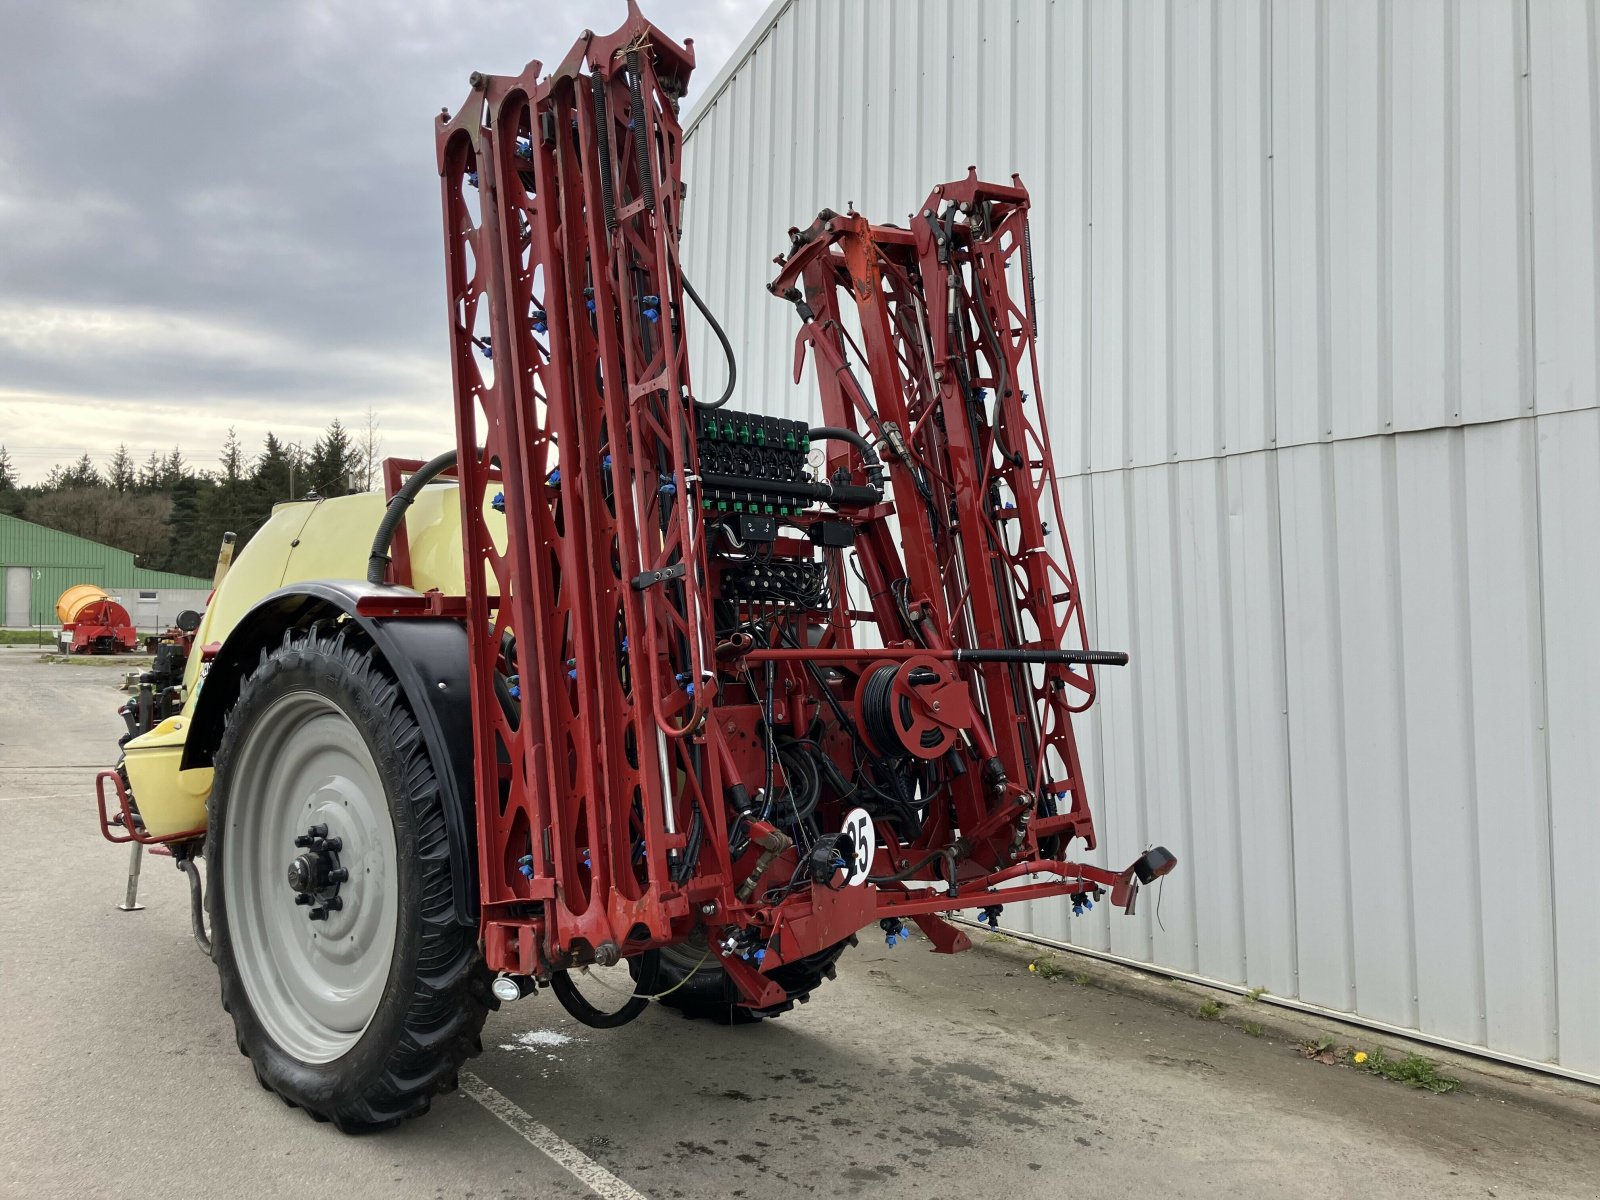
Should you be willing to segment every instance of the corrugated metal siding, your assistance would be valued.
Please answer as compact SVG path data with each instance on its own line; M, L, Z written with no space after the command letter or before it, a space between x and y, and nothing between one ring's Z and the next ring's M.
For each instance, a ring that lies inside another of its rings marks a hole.
M31 600L31 623L38 625L56 624L55 603L63 591L76 584L93 583L113 593L127 592L130 614L137 589L202 589L209 592L210 580L138 567L131 553L4 514L0 514L0 565L26 566L34 571Z
M688 143L688 265L739 347L744 406L809 413L813 393L791 387L793 315L763 292L786 229L851 200L876 219L900 221L938 180L1019 172L1034 194L1043 351L1058 455L1098 646L1130 648L1135 668L1110 674L1079 736L1104 835L1095 860L1123 864L1153 839L1173 847L1183 865L1132 919L1044 904L1007 915L1024 931L1600 1079L1600 936L1591 881L1600 846L1600 624L1593 615L1600 578L1600 37L1594 5L1580 0L1116 3L796 0L778 4L700 113ZM693 361L720 380L718 351L702 332Z

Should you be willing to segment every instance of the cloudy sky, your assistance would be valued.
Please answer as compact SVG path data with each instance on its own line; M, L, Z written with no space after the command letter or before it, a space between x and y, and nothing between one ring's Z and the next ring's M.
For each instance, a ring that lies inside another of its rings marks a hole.
M210 467L230 424L253 453L267 429L308 446L333 416L361 425L369 405L377 410L386 453L428 457L452 442L433 117L464 100L471 70L511 74L533 57L553 66L585 27L610 31L625 17L624 0L138 0L0 0L0 438L26 482L86 450L99 462L124 441L138 458L178 443L195 464ZM764 8L765 0L645 0L645 12L677 38L694 37L698 58L689 111Z

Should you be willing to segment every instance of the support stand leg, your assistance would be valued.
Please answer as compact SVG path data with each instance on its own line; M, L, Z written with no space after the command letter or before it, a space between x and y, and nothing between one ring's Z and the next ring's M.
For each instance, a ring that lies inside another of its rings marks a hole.
M143 910L144 906L138 902L137 898L144 846L136 842L130 848L129 870L125 900L116 907L121 911L130 912Z
M971 948L970 938L960 929L932 914L917 914L912 919L933 944L933 952L948 954L959 953Z

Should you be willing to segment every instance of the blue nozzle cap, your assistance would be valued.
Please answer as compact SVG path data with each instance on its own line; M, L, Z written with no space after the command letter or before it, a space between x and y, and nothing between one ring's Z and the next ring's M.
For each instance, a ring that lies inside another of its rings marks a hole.
M555 468L547 476L546 483L553 486L561 484L561 473L559 468Z
M491 506L495 512L505 512L506 503L503 491L495 494L491 501Z

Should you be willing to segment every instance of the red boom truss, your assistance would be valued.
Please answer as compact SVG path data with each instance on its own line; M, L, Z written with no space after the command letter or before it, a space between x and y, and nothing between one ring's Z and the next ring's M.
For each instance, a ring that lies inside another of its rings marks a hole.
M1092 664L1126 659L1089 650L1040 400L1026 191L969 179L936 189L906 231L826 212L793 242L773 289L801 313L795 376L809 351L822 394L829 480L790 480L763 547L747 546L730 523L765 484L700 474L703 439L726 435L695 391L684 346L679 109L695 56L643 18L630 0L628 22L609 37L586 33L555 71L475 77L468 103L438 127L472 666L482 929L490 968L528 975L637 953L707 931L734 982L753 1007L782 999L770 971L835 943L874 920L915 919L947 951L965 940L934 913L1110 887L1119 903L1173 863L1162 851L1118 873L1063 859L1070 839L1095 840L1070 720L1094 699ZM756 599L733 588L734 574L793 565L823 582L813 603ZM844 887L851 854L835 837L848 807L871 806L876 843L867 882ZM801 776L821 779L803 816ZM852 576L865 586L865 608L851 600Z

